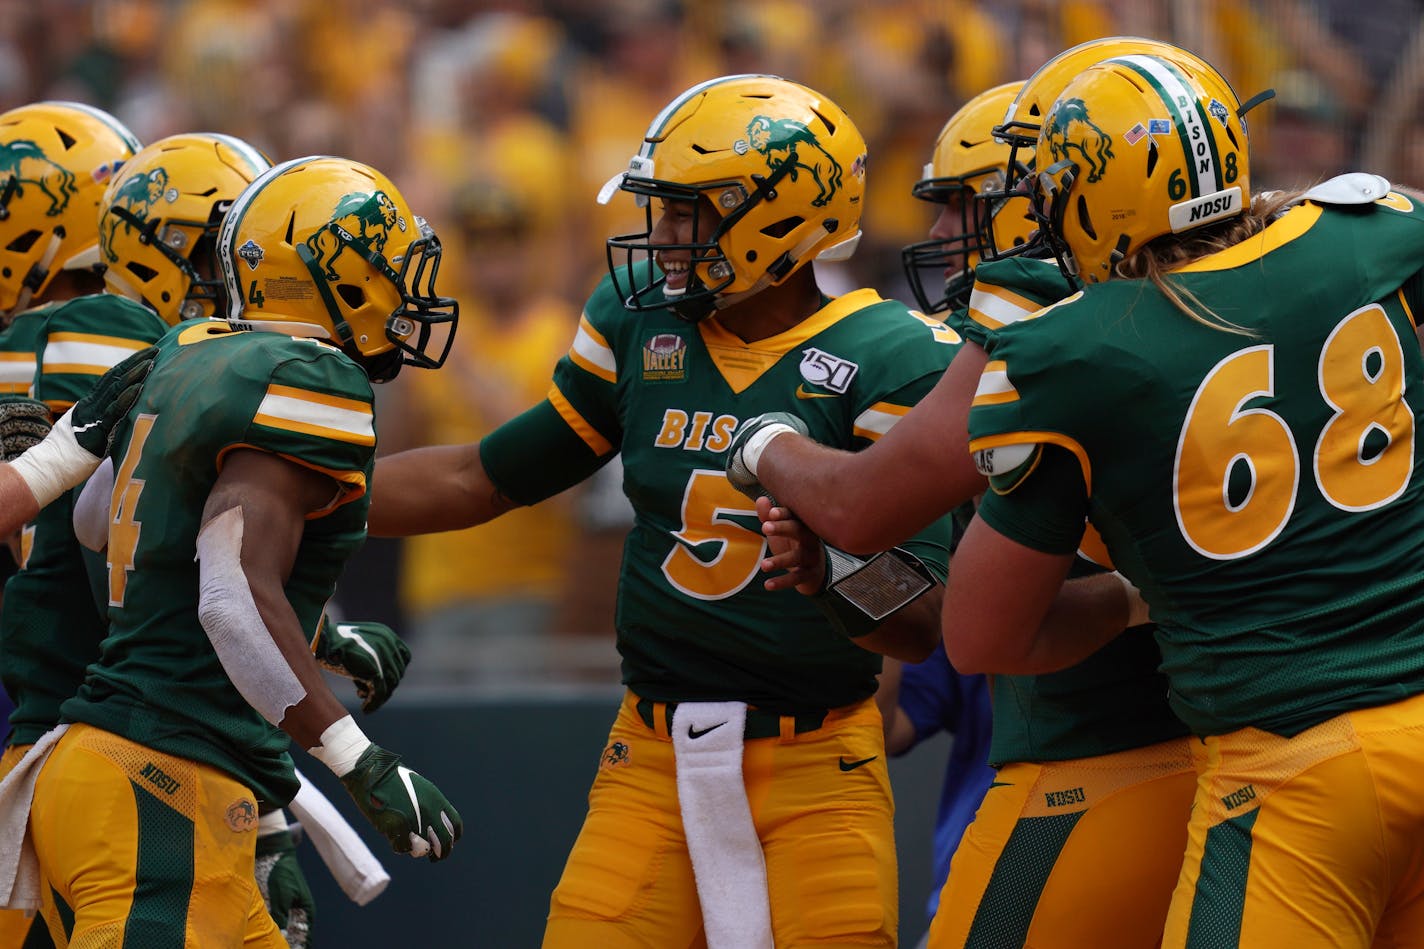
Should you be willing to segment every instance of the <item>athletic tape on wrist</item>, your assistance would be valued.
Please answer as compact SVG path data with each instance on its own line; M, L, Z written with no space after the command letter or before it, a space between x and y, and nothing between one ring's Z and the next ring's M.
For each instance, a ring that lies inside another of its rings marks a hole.
M755 477L760 457L771 440L779 435L787 433L796 433L796 429L789 425L779 422L775 422L760 429L751 436L743 447L742 452L742 461L748 472Z
M285 813L281 808L267 814L261 815L259 819L257 832L259 837L268 836L272 834L286 832L288 828L288 821Z
M102 460L82 448L73 437L72 408L56 422L47 436L12 462L12 466L22 478L40 506L44 507L69 489L83 482L95 469Z
M355 766L359 758L372 743L349 714L329 725L322 733L319 745L307 750L311 755L324 763L339 778L346 776Z

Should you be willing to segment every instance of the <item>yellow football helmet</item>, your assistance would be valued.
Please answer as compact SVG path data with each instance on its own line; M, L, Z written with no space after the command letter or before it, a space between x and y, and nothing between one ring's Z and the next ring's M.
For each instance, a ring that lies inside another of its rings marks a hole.
M0 311L8 313L27 307L34 297L42 297L57 271L65 269L101 269L97 246L97 207L111 177L141 146L132 132L108 112L77 102L45 101L14 108L0 115Z
M1004 189L1010 146L994 139L992 130L1024 83L1020 81L997 86L971 99L948 120L938 136L930 162L924 166L923 177L912 188L913 196L942 205L957 199L961 225L958 236L942 239L933 238L905 246L902 250L903 267L913 292L924 313L935 313L963 305L973 285L973 270L983 254L995 246L1010 247L1026 243L1037 225L1031 215L1026 195L1009 196ZM937 277L941 295L932 300L925 283L928 277Z
M598 199L604 204L619 189L633 193L648 215L646 231L613 237L607 243L609 269L627 308L637 310L672 308L682 317L694 321L782 281L812 259L849 258L859 240L866 157L865 141L849 117L833 102L809 88L773 75L734 75L703 82L678 96L654 119L627 171L608 182ZM694 255L687 287L664 293L666 279L654 268L653 251L671 249L651 242L657 209L649 199L695 202L694 233L698 214L716 213L718 226L710 240L678 246Z
M224 219L219 237L219 262L227 288L229 321L240 328L277 330L294 335L328 339L364 367L374 383L393 378L403 364L436 369L445 362L459 317L456 300L437 295L435 287L441 255L441 242L424 219L415 215L388 177L366 165L334 156L312 156L285 162L268 170L242 192Z
M1036 152L1035 200L1045 237L1066 272L1090 283L1108 280L1116 263L1159 236L1186 231L1241 215L1250 201L1248 133L1234 92L1214 71L1180 59L1146 55L1115 56L1088 69L1068 83L1045 117Z
M222 278L217 265L217 236L224 214L243 189L272 165L265 155L240 139L214 132L167 136L141 149L110 182L99 207L99 239L108 290L145 303L168 323L226 313Z

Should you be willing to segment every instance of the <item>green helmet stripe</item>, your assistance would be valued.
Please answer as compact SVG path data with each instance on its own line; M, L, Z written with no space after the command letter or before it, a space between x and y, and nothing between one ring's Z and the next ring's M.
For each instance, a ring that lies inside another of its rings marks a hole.
M1156 92L1167 109L1189 164L1187 179L1193 198L1223 190L1226 186L1219 154L1209 123L1213 121L1185 77L1175 65L1161 58L1135 55L1114 58L1109 61L1124 65L1143 78Z

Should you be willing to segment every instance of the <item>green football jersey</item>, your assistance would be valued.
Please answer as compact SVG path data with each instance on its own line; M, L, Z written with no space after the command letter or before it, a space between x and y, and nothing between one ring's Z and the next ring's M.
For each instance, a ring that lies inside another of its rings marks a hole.
M1118 568L1140 588L1152 609L1176 712L1199 734L1220 734L1251 725L1289 735L1352 708L1388 703L1424 690L1424 476L1418 415L1424 407L1424 363L1415 334L1424 262L1424 212L1405 196L1393 194L1372 204L1344 207L1306 203L1291 209L1259 235L1173 273L1186 292L1214 308L1216 325L1194 321L1141 281L1111 281L995 333L969 422L974 450L1021 444L1055 444L1078 458L1089 497L1033 517L1091 518ZM1013 536L1014 494L986 497L980 515Z
M72 523L73 505L80 489L76 488L45 507L23 533L24 567L7 582L0 612L0 677L16 706L10 717L13 744L31 744L60 720L60 704L75 694L107 631L106 598L100 599L105 566L101 556L83 548L75 538ZM45 307L34 341L34 397L46 402L57 417L90 390L104 371L161 337L169 327L144 305L104 292Z
M28 397L34 382L36 365L34 354L48 314L58 304L48 304L23 311L13 317L10 323L0 334L0 397L11 395Z
M622 451L625 490L636 516L624 547L616 620L624 681L635 693L657 701L738 700L779 712L843 706L873 694L881 659L835 631L812 600L789 591L767 592L759 566L767 551L753 502L732 487L724 475L725 453L740 420L778 410L800 416L816 441L844 449L860 449L877 439L935 385L961 340L943 324L863 289L826 302L816 314L781 334L748 345L712 317L694 326L667 311L628 312L606 278L588 301L573 347L556 368L550 400L569 427L600 457ZM943 518L906 547L943 568L949 541L949 521Z
M160 354L138 401L117 430L113 453L116 469L108 550L109 635L77 696L62 705L65 719L90 723L155 749L211 764L247 785L263 801L282 806L296 790L286 735L253 710L230 682L198 619L199 571L194 552L202 511L228 451L244 448L266 451L330 475L341 487L328 510L309 518L285 592L303 628L313 632L345 561L364 540L368 485L375 445L371 388L365 372L340 351L317 341L264 332L235 332L220 320L182 323L160 341Z
M1111 753L1165 741L1188 733L1185 725L1170 711L1166 678L1158 669L1162 657L1149 629L1141 629L1115 639L1076 666L1051 674L1028 676L998 675L990 677L993 723L989 761L996 766L1011 762L1068 760ZM947 320L967 338L984 347L1001 328L1023 321L1070 292L1055 261L1020 257L980 263L975 272L975 283L968 306ZM1104 568L1080 555L1070 576L1088 576ZM1084 552L1101 559L1096 549Z

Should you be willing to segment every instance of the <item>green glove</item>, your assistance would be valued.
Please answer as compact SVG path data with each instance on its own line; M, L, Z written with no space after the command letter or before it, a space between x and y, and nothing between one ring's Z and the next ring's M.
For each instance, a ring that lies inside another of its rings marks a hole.
M86 452L101 459L107 454L115 426L127 413L139 396L144 381L158 352L156 347L151 346L129 356L102 375L92 390L75 404L70 413L74 439Z
M400 756L372 743L360 756L352 770L340 778L362 813L388 840L396 852L418 857L427 856L433 863L447 857L464 830L460 816L438 788L419 774L400 764Z
M258 887L269 912L292 949L305 949L309 944L314 912L314 901L296 856L296 841L291 828L258 837L256 844L255 876Z
M0 400L0 460L10 462L43 439L49 432L52 426L52 417L48 406L43 402L23 397L5 397Z
M768 493L757 478L756 467L765 445L777 434L788 432L804 435L808 434L808 427L799 417L785 412L771 412L749 418L741 423L736 430L726 456L726 472L728 480L735 488L754 500Z
M390 627L376 622L331 623L324 618L320 632L313 646L314 657L321 666L339 675L353 679L363 712L374 712L387 701L399 683L411 657L410 649Z

